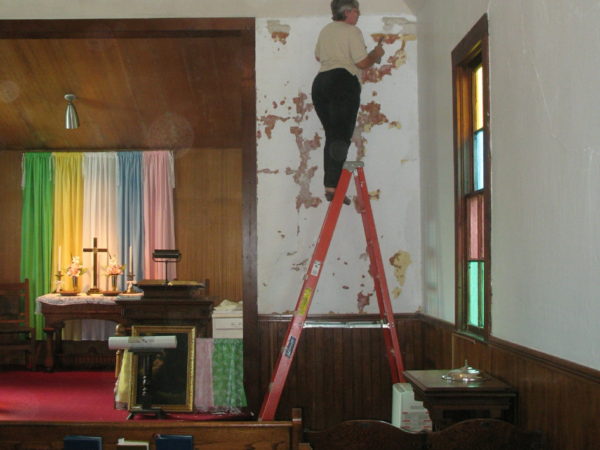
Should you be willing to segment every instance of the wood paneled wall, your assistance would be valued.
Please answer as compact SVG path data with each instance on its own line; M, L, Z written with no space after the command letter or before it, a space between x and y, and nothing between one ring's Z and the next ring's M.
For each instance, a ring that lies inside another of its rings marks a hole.
M224 149L210 149L180 150L174 152L176 173L175 206L176 242L183 256L178 266L178 278L184 280L200 280L210 278L210 295L237 301L242 299L242 154L240 148Z
M21 152L1 150L0 155L0 209L2 216L0 223L0 266L0 282L11 282L18 281L20 272L21 234L21 208L22 202L21 179Z
M185 280L202 280L209 277L211 284L210 294L222 299L240 300L242 296L242 153L240 148L224 149L201 148L175 151L176 188L174 194L175 205L176 243L182 254L182 259L178 266L178 278ZM0 251L3 256L0 260L0 281L13 281L19 279L21 231L21 151L0 151L0 206L3 216L0 222Z
M448 369L462 366L465 361L509 383L518 390L518 424L524 428L543 432L548 450L582 450L599 448L600 436L597 421L600 414L600 373L590 369L493 338L487 344L456 334L453 325L419 314L396 315L396 322L405 369ZM302 408L305 427L311 430L321 430L347 419L377 419L389 421L391 417L391 386L389 366L385 357L382 331L378 329L334 328L309 328L304 331L279 406L277 419L286 419L291 405ZM289 316L259 315L260 361L260 384L262 392L266 391L279 350L289 322ZM338 321L377 320L376 316L364 315L345 316L314 316L310 320Z
M427 368L436 368L440 369L461 367L466 359L469 364L487 372L515 387L518 392L518 424L527 429L541 431L545 437L547 450L581 450L598 448L600 440L600 431L597 424L600 413L600 373L593 370L497 339L491 338L488 344L456 334L450 324L422 316L425 359Z
M349 419L372 419L391 420L392 389L389 364L386 357L382 330L378 328L307 328L302 334L279 405L277 419L285 419L290 404L302 408L305 425L308 429L319 430ZM260 361L260 385L265 393L290 320L290 316L278 315L260 315L259 319ZM397 315L396 322L405 369L416 369L422 367L421 322L413 315ZM320 315L308 317L312 321L340 322L353 321L376 321L380 317L375 315Z

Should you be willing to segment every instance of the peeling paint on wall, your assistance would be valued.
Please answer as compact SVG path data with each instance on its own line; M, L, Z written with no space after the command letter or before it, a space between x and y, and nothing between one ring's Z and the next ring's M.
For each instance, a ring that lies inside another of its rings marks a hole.
M270 114L259 117L259 123L262 123L264 126L265 133L270 140L272 137L272 131L278 121L285 122L291 118L289 117L284 117Z
M315 39L323 25L329 22L329 17L295 19L279 17L272 21L266 18L257 20L256 47L257 75L257 158L259 181L257 191L258 244L262 250L258 262L258 307L261 315L292 308L288 294L297 288L310 263L318 233L327 204L323 198L322 167L324 133L314 109L310 95L311 83L318 69L312 45L306 45L306 38ZM378 33L384 37L384 71L368 77L373 81L363 85L362 99L349 158L361 160L369 167L368 178L376 183L368 194L372 202L378 201L380 215L375 219L380 227L381 243L384 248L407 250L416 264L419 259L418 232L397 233L398 227L418 228L412 225L418 221L412 194L418 187L418 165L410 164L401 167L401 160L413 158L414 149L410 146L419 140L417 123L412 119L416 112L416 43L410 42L409 19L365 16L361 18L361 29L370 48ZM313 305L313 313L367 313L376 309L377 303L370 304L370 298L375 295L363 235L358 240L346 244L334 254L331 263L327 262L327 275L321 278L318 301ZM406 300L399 309L413 312L418 295L419 275L411 272L401 290ZM350 215L340 223L341 231L354 233L361 226L360 217L348 209L342 210ZM387 266L392 288L400 284L394 278L393 267ZM401 168L407 172L401 177L393 177L394 171ZM408 218L398 218L397 208L407 212ZM392 255L388 251L385 261Z
M379 200L380 198L381 191L382 190L378 189L377 190L369 192L369 198L372 200Z
M374 293L364 294L362 291L357 294L357 308L359 313L363 313L366 306L370 304L370 298L373 294Z
M363 135L371 130L374 125L381 125L385 123L389 123L389 121L385 114L381 113L381 105L376 102L372 101L364 105L361 105L358 114L356 127L353 136L352 140L357 149L357 160L362 160L365 156L367 140Z
M391 257L389 259L390 264L394 267L394 275L399 285L399 286L393 289L392 294L394 298L398 298L400 296L402 289L400 288L404 285L406 278L405 278L407 269L411 262L411 257L409 253L403 250L399 250Z
M286 40L289 35L291 29L291 25L283 24L278 20L267 20L267 28L274 42L279 42L285 45L286 44Z
M386 64L379 65L370 67L362 72L362 79L363 83L378 83L384 76L391 75L392 71L400 67L407 62L407 57L405 48L406 44L405 36L402 36L402 46L386 59ZM381 38L381 35L377 34L371 36L374 38L377 37ZM386 41L385 37L383 41Z

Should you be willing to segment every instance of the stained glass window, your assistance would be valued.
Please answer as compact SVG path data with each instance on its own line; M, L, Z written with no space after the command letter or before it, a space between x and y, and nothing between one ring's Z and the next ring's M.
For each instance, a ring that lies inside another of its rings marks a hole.
M456 196L457 258L457 326L460 331L486 338L489 332L490 279L490 199L489 173L490 168L489 145L488 75L487 16L485 14L452 52L454 93L455 97L455 143L456 164L455 169Z

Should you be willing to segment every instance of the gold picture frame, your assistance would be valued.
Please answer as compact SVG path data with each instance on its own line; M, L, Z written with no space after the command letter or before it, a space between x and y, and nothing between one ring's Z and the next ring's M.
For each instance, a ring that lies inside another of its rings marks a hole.
M196 330L194 326L166 326L134 325L131 332L132 336L152 336L175 335L177 340L177 347L172 349L165 349L154 358L152 370L152 407L157 407L167 412L193 412L195 373L195 344ZM140 367L139 357L134 352L131 367L131 380L129 402L129 407L141 406L142 371Z

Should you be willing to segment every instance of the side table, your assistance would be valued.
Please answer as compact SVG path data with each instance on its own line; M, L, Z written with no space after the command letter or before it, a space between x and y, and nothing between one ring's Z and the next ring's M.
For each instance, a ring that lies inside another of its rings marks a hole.
M471 418L492 418L505 420L512 423L516 421L517 395L516 390L506 383L486 374L484 380L467 382L463 381L449 381L442 379L442 375L448 374L449 370L411 370L403 372L407 380L412 385L415 399L421 401L430 414L434 431L438 431L454 423Z

